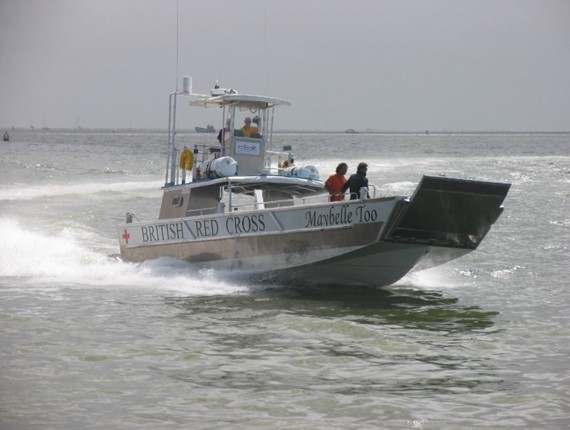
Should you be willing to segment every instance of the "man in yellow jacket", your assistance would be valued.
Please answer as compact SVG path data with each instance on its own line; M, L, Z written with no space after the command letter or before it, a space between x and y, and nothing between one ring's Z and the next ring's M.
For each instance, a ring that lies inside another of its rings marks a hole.
M251 117L246 117L244 121L244 125L241 129L242 132L244 137L251 137L252 133L258 133L258 128L255 126L251 126L252 121Z

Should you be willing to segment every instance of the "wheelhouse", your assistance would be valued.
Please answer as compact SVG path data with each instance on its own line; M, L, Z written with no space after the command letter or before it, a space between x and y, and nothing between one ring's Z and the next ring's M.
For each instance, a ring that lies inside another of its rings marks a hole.
M159 219L180 217L237 210L230 195L237 194L253 197L254 202L246 204L254 209L293 205L296 197L304 198L324 193L324 187L318 176L318 171L312 166L290 167L294 158L290 148L280 151L273 147L274 112L276 107L292 105L290 101L271 97L238 93L232 89L223 89L216 86L209 95L192 93L186 77L183 90L171 94L170 101L168 139L169 147L163 198ZM221 110L221 123L217 140L209 144L195 144L190 148L178 149L176 145L176 111L178 96L188 100L191 107ZM242 128L247 117L251 120L251 127L246 134ZM229 195L229 201L222 203L223 194Z

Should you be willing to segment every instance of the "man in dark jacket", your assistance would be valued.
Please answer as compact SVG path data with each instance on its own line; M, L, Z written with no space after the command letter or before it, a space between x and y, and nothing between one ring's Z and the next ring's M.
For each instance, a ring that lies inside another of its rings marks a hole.
M351 175L347 182L342 186L342 192L345 193L347 189L350 189L350 199L353 200L362 198L360 192L362 187L364 187L368 190L368 178L366 177L367 169L367 163L362 162L357 165L357 171L355 174ZM365 198L369 198L367 190L366 192L366 196L362 196Z

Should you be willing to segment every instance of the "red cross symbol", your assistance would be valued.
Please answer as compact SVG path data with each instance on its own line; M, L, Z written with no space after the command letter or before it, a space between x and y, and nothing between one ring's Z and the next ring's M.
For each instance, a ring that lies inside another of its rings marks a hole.
M127 245L128 243L128 241L130 237L130 235L125 227L124 232L122 236L126 243Z

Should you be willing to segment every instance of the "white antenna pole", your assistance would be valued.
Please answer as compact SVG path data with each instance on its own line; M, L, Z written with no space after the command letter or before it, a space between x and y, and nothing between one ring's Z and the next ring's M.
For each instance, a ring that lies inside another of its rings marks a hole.
M267 70L268 66L267 65L268 60L267 49L267 10L265 7L265 17L264 21L265 25L264 32L264 52L265 56L264 79L265 89L264 87L265 94L268 94Z
M177 152L175 144L176 134L176 107L177 97L179 90L178 84L179 54L179 8L179 1L176 0L176 73L175 71L176 79L176 91L170 95L169 102L169 114L168 137L168 152L165 185L174 185L176 181L176 164ZM168 176L170 172L170 183Z
M176 92L178 92L178 84L179 62L179 0L177 0L176 3Z

